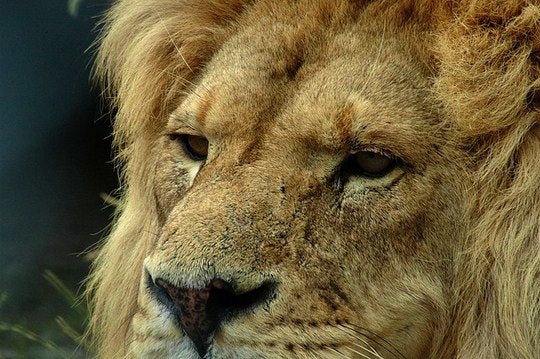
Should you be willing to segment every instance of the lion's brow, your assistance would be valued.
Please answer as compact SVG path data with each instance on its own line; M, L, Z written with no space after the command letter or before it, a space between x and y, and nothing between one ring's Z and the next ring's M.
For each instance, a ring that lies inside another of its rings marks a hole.
M198 125L198 121L196 116L193 112L188 110L174 112L170 115L170 119L177 124L181 125L190 129L195 130L199 127Z

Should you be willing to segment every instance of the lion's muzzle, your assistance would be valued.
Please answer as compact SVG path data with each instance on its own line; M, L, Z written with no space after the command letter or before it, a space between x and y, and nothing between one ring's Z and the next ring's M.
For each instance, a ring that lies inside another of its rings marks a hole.
M148 287L156 299L167 307L175 316L178 324L184 332L191 340L201 358L205 356L214 333L224 320L229 320L243 312L261 304L269 299L273 291L274 285L270 283L265 283L247 292L239 293L234 289L234 284L217 278L212 280L205 286L201 288L186 288L178 287L160 278L154 279L148 274Z

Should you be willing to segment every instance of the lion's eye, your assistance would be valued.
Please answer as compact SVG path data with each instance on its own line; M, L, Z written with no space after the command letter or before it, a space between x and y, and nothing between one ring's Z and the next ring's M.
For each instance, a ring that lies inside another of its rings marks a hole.
M370 151L362 151L355 154L351 155L347 161L347 169L349 173L368 177L377 178L383 177L391 171L397 166L398 162L395 158L376 152Z
M174 137L181 144L183 149L188 156L192 159L196 161L201 161L206 159L208 154L208 141L205 137L186 134Z

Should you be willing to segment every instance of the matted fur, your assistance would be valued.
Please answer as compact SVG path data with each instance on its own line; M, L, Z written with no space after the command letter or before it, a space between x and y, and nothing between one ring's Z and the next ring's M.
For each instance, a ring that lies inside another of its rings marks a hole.
M540 352L540 124L538 112L540 33L540 7L537 1L516 0L447 2L437 1L299 1L313 17L329 22L349 14L352 19L364 11L371 11L373 24L384 22L411 31L410 44L434 73L433 93L440 101L453 131L453 141L464 149L455 160L469 167L462 175L467 188L462 199L466 208L466 237L456 245L452 268L453 278L452 296L447 320L441 319L444 330L433 333L432 346L425 354L432 358L537 358ZM117 3L105 17L96 71L107 85L107 94L118 110L114 127L116 144L123 175L123 198L114 228L95 262L88 289L93 304L91 328L99 356L103 358L132 357L129 349L132 339L131 321L136 312L143 261L151 250L159 231L159 214L156 208L152 182L157 163L156 144L168 118L205 71L205 66L228 38L246 24L242 17L252 2L236 0L124 0ZM268 12L275 6L285 6L286 1L268 1Z

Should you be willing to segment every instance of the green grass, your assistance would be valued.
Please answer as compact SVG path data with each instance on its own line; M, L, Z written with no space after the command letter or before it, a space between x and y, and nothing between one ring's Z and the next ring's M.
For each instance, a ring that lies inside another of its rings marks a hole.
M88 310L85 302L76 295L74 291L69 288L53 273L47 270L44 274L44 278L53 288L65 305L64 311L67 316L57 315L52 323L48 323L45 328L31 328L29 323L12 323L0 321L0 333L10 345L0 352L0 359L7 358L32 358L38 356L42 358L66 358L83 357L90 353L89 349L83 335L88 318ZM0 293L0 307L9 300L7 293Z

